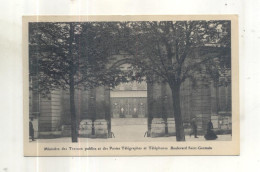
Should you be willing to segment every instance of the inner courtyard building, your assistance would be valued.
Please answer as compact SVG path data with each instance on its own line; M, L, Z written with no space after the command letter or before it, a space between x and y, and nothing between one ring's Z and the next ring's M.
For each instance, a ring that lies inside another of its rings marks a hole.
M77 119L79 127L79 137L86 137L94 138L103 137L108 138L119 136L112 130L119 126L134 126L141 125L145 127L143 134L149 137L155 137L175 135L175 127L173 105L172 97L170 88L168 84L163 82L151 83L144 81L131 81L127 82L123 82L114 88L106 86L102 86L90 89L79 89L75 91L75 98ZM186 134L189 134L190 124L192 118L196 118L198 126L198 133L205 134L208 121L211 120L215 131L219 134L232 133L232 127L231 84L227 85L216 85L211 81L203 81L198 75L197 82L197 87L193 88L191 81L187 79L182 85L180 94L181 96L181 111L183 118L183 123ZM38 91L39 87L37 83L38 74L34 75L30 75L30 83L31 87L29 99L29 114L33 121L35 136L37 138L69 137L71 133L70 119L69 92L66 90L54 90L47 96L41 95ZM132 66L128 62L118 65L122 71L128 71ZM220 79L225 79L231 76L230 70L226 70L226 75ZM121 133L130 134L122 129Z

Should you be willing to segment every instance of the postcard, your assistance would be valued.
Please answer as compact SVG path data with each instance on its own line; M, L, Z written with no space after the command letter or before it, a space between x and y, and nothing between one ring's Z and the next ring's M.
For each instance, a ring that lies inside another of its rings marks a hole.
M142 16L23 16L23 68L24 102L24 156L144 156L167 155L240 155L239 101L238 30L238 15L177 15L153 16L146 15Z

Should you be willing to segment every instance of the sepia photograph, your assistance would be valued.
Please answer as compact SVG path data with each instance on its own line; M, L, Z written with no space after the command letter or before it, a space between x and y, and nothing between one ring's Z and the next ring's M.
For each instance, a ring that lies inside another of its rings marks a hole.
M260 103L259 99L260 75L259 65L260 21L256 19L260 14L259 6L260 1L224 0L213 1L201 0L166 0L158 1L132 0L114 1L70 0L66 1L36 0L14 0L2 3L0 29L1 85L1 136L0 171L51 172L80 172L91 171L100 172L133 171L150 172L165 171L198 172L210 171L214 172L227 171L257 171L260 164L259 150L260 136Z
M24 50L25 72L24 89L26 93L24 97L25 104L24 125L24 139L26 152L30 152L30 148L43 145L42 150L51 153L58 151L86 151L84 155L90 155L92 150L98 151L99 149L88 145L105 145L109 151L141 150L141 155L146 155L145 150L152 151L168 150L167 155L176 150L208 150L215 149L210 145L219 143L224 144L238 142L239 135L238 109L234 115L234 105L238 105L238 98L234 99L234 94L238 94L238 90L234 91L234 84L238 87L238 79L234 80L233 68L238 68L237 62L233 63L235 52L233 39L238 41L232 27L233 18L217 17L174 18L150 16L134 20L121 17L118 21L111 17L111 20L81 20L52 18L48 21L48 17L35 21L33 17L24 17ZM104 154L104 146L100 146L99 156ZM135 147L125 146L124 143L134 143ZM42 156L37 150L33 150L35 156ZM74 145L60 148L56 145ZM110 144L118 144L121 146L107 146ZM235 118L236 125L235 130L233 124ZM170 147L162 145L170 143ZM78 147L82 144L89 146ZM24 155L33 155L28 153Z

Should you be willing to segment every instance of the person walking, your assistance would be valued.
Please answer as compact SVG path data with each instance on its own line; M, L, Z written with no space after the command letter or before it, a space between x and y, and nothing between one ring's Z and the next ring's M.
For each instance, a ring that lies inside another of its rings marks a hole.
M31 116L29 124L29 136L31 137L32 141L35 141L34 136L34 131L33 124L32 123L33 119Z
M197 127L196 118L193 118L191 121L191 126L192 130L190 134L190 138L192 134L193 135L194 133L194 137L197 138L198 138L197 135Z

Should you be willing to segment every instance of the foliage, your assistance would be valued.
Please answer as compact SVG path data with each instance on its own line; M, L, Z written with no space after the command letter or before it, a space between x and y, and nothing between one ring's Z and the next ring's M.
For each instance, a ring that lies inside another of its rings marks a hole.
M104 29L103 23L30 23L30 59L35 66L35 70L30 70L31 74L37 72L39 76L39 83L42 93L50 93L51 90L59 88L68 89L71 81L69 76L73 74L74 84L77 88L92 88L101 85L113 85L115 76L119 72L114 69L107 70L106 66L112 47L110 41L113 37L108 30Z
M198 79L207 80L212 80L217 84L226 84L230 83L230 79L221 80L220 78L227 75L231 65L231 30L230 21L196 21L154 21L132 22L95 22L73 23L29 23L29 48L31 68L30 73L31 76L38 76L39 89L41 93L48 95L53 89L70 89L71 115L75 116L74 94L74 90L83 88L86 89L93 88L102 85L113 87L122 82L128 82L127 77L132 80L143 81L145 76L148 82L166 82L171 87L176 126L177 140L181 141L185 140L180 107L180 88L182 83L189 79L195 86ZM125 52L131 56L130 61L134 69L127 72L122 71L117 67L108 65L115 60L112 56L121 52ZM74 117L70 120L74 121Z
M180 104L180 88L182 83L189 79L193 84L195 86L198 80L205 80L209 81L212 80L216 82L230 69L230 21L149 21L145 22L129 22L127 25L131 30L128 35L128 42L132 42L132 46L128 48L128 52L133 54L137 65L142 69L142 75L145 75L149 83L158 82L167 82L172 91L172 95L176 128L177 141L181 141L185 140ZM226 83L230 82L228 79Z

